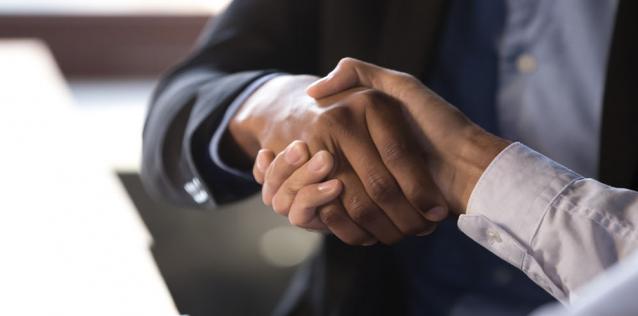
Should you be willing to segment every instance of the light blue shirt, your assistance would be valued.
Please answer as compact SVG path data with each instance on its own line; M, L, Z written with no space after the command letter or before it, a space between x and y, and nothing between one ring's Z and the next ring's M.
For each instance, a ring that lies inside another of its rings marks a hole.
M603 93L608 55L613 29L617 0L507 0L506 5L506 19L502 39L498 46L499 62L499 80L497 94L497 110L501 135L509 139L520 141L584 176L595 177L597 172Z

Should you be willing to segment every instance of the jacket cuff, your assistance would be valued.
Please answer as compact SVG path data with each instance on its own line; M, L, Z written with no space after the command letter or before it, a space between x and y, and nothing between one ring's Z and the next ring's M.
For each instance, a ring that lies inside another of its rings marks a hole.
M275 77L281 75L281 73L271 73L256 80L243 90L228 107L220 124L215 131L211 140L209 148L209 154L212 161L218 168L234 176L250 181L254 180L250 170L242 170L232 167L221 158L220 151L220 147L221 141L228 131L228 126L231 120L247 99L259 88L264 84Z

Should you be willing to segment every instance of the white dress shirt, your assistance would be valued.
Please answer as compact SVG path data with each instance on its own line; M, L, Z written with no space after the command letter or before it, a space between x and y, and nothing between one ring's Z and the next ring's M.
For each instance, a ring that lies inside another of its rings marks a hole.
M611 187L589 178L585 178L520 143L512 143L493 160L479 180L470 197L466 214L459 217L458 226L466 235L498 256L524 272L536 283L562 302L577 301L579 290L594 278L613 265L629 256L638 246L638 192ZM638 300L634 301L632 305L638 309Z

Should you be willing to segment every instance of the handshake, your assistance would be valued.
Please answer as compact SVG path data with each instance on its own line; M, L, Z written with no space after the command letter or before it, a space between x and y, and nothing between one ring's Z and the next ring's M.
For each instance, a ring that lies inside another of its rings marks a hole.
M307 229L331 232L344 242L353 245L392 244L409 235L426 235L432 232L438 223L449 216L463 213L476 182L494 157L508 145L507 141L486 132L412 76L346 57L327 77L282 75L270 80L249 97L230 122L229 131L241 150L249 157L254 157L253 175L262 186L262 201L273 208L276 213L288 217L291 224Z

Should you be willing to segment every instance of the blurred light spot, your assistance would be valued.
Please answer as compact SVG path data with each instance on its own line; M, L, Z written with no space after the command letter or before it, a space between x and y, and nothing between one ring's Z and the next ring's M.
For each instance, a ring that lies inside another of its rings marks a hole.
M275 266L282 267L291 267L297 265L313 254L319 245L321 240L321 234L309 232L298 228L290 226L281 226L271 229L262 235L260 242L260 253L267 262Z
M523 54L518 57L516 62L519 72L526 74L533 72L537 67L537 62L535 57L530 54Z

